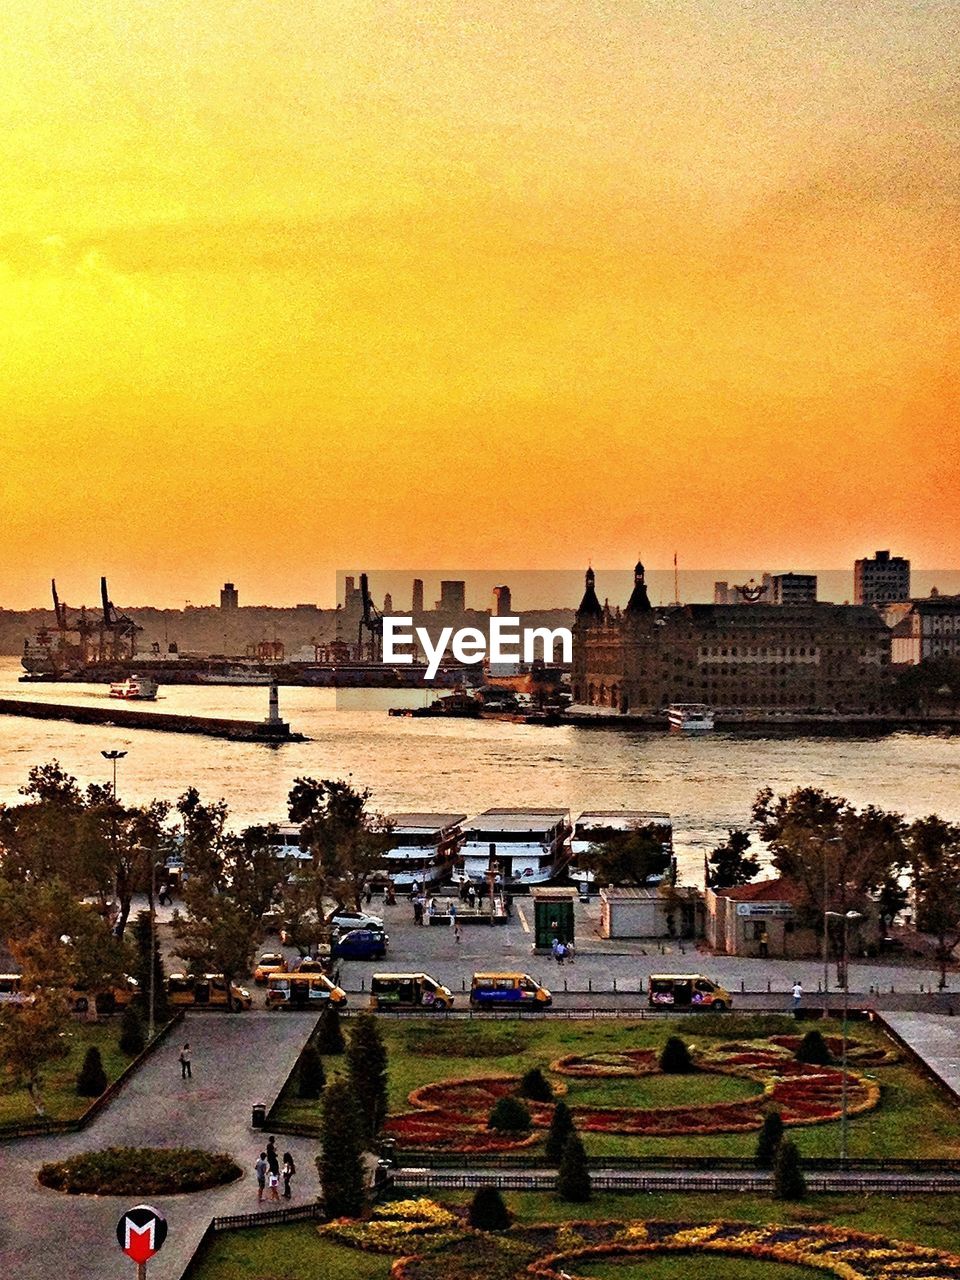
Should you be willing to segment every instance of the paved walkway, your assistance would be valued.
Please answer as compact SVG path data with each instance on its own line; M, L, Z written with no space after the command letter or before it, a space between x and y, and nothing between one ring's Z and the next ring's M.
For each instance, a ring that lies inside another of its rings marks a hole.
M191 1013L86 1130L66 1136L0 1142L0 1250L4 1275L23 1280L101 1280L107 1276L134 1277L134 1265L120 1253L115 1236L116 1221L139 1197L75 1197L40 1187L35 1177L42 1162L109 1146L194 1146L232 1154L245 1175L231 1186L196 1194L150 1198L168 1219L169 1233L165 1246L149 1267L150 1280L177 1280L213 1216L257 1210L253 1165L266 1137L250 1129L252 1103L272 1101L294 1064L316 1021L310 1014L251 1012L243 1014ZM319 1188L314 1163L318 1145L307 1140L279 1138L277 1147L293 1151L297 1169L294 1203L313 1197ZM181 1081L177 1059L181 1041L189 1039L193 1052L193 1080Z
M951 1017L921 1012L884 1013L884 1020L897 1035L926 1062L927 1066L956 1094L960 1097L960 1017Z

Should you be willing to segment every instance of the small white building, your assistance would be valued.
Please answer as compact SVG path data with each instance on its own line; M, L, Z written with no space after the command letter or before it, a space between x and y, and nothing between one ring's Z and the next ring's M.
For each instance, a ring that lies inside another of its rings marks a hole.
M604 938L689 938L695 936L697 929L697 906L700 896L694 888L677 888L670 886L639 886L635 887L608 887L600 890L600 933Z

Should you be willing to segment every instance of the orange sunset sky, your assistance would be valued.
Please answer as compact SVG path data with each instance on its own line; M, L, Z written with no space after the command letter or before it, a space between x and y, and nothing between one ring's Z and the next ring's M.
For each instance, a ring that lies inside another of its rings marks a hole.
M93 600L103 571L118 602L210 600L224 577L238 581L245 602L325 599L338 565L631 565L639 548L651 567L753 564L840 566L884 546L934 568L960 562L960 450L958 446L958 85L960 13L957 3L631 0L15 0L0 13L0 424L0 606L44 603L51 574L71 600Z

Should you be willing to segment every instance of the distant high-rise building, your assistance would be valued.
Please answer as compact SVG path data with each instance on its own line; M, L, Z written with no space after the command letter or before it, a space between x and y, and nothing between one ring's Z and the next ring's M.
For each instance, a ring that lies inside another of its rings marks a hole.
M854 604L878 605L905 601L910 598L910 561L900 557L892 557L889 550L878 550L873 558L856 559L854 570Z
M389 592L385 594L383 606L383 610L384 614L389 615L393 613L393 607L392 596Z
M413 613L422 613L424 608L424 587L423 580L419 578L413 579L412 596L412 604L411 608Z
M492 612L494 617L511 616L512 612L512 597L509 585L500 585L493 588L493 601Z
M345 577L344 598L344 604L349 607L355 594L355 578L352 576Z
M817 575L786 573L772 576L772 604L777 605L789 605L815 603L817 599Z
M220 592L220 606L221 610L234 610L238 608L238 591L233 582L226 582Z
M436 610L444 613L455 614L463 613L466 609L465 598L465 580L441 580L440 586L441 590L440 600L435 603Z

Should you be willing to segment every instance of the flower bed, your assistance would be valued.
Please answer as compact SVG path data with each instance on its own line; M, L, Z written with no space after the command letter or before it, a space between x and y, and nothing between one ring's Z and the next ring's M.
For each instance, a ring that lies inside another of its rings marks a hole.
M73 1194L130 1195L173 1194L197 1191L230 1182L241 1176L242 1170L229 1156L197 1149L177 1148L137 1148L115 1147L98 1151L86 1152L61 1162L44 1164L37 1175L42 1185Z

